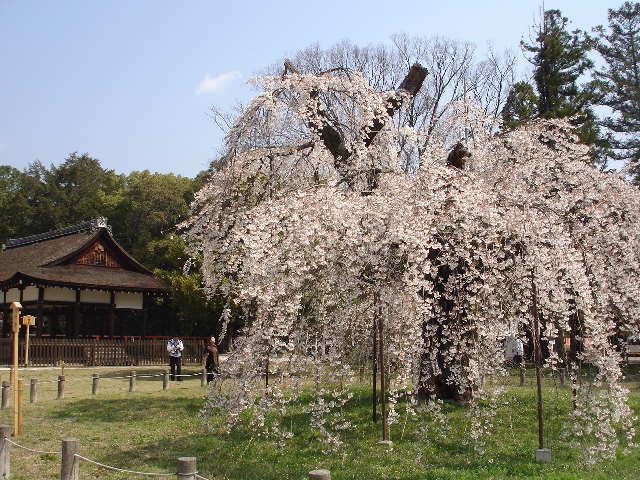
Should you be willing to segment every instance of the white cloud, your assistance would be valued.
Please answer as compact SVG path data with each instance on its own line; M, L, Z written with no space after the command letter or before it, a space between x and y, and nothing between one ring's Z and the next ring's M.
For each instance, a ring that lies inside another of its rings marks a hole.
M223 89L227 83L239 78L243 75L238 71L229 71L231 72L222 73L215 76L211 76L206 72L204 79L200 82L195 91L196 94L200 94L206 92L219 91Z

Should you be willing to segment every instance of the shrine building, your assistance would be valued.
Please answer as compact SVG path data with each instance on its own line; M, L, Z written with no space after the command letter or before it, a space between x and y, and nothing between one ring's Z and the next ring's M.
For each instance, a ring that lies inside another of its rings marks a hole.
M3 319L2 333L8 334L10 328L8 308L11 302L18 301L24 306L22 313L36 316L35 335L64 336L68 337L101 336L146 335L147 307L150 297L168 295L164 284L123 249L115 240L105 218L97 218L76 225L26 237L9 240L0 254L0 307Z

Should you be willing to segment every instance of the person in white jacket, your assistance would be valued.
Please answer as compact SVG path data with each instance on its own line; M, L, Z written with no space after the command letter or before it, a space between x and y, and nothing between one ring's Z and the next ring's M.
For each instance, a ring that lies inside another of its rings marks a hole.
M171 375L170 379L173 381L177 379L178 381L182 381L181 372L181 360L182 352L184 349L183 343L177 336L173 336L167 343L167 350L169 354L169 361L170 365Z

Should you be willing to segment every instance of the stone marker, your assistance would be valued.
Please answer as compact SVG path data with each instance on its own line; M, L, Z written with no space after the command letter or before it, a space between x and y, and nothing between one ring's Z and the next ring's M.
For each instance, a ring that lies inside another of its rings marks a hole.
M546 448L542 448L544 449L537 449L536 452L536 462L539 463L547 463L551 462L552 458L552 455L550 449Z
M308 475L309 480L330 480L331 478L330 471L325 469L318 469L309 472Z

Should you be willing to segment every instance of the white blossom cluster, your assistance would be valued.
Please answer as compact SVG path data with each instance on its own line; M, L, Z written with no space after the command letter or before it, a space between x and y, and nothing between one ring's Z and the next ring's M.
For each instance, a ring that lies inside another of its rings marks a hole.
M423 392L432 397L445 386L461 397L497 400L481 386L483 379L504 373L500 341L512 333L526 340L533 330L533 310L537 310L544 340L549 343L548 369L565 362L576 384L575 434L589 442L591 459L611 456L622 443L633 445L633 430L626 389L621 384L620 332L640 332L640 192L615 174L604 174L588 166L588 153L563 121L537 121L517 130L496 135L496 126L469 103L461 103L430 137L431 147L421 150L415 173L401 169L423 132L408 127L396 128L388 113L389 102L406 97L404 92L375 93L359 74L343 73L326 75L289 75L258 80L265 90L251 103L227 137L228 155L195 199L193 216L186 225L192 256L201 255L205 281L211 292L222 292L244 309L246 324L230 358L222 365L224 388L212 387L207 411L223 412L232 425L242 420L244 412L252 412L251 428L285 439L293 434L279 420L311 385L314 392L309 411L312 424L329 449L341 445L341 432L352 427L342 413L359 371L371 362L374 324L382 327L391 424L397 419L397 399ZM465 171L445 166L446 152L457 141L463 141L471 153ZM598 372L587 393L578 383L577 363L589 361ZM576 357L571 360L561 346L566 335L589 339ZM472 438L481 450L480 432L490 429L491 413L475 417ZM327 148L327 124L340 136L339 149ZM265 374L271 360L274 371L265 387ZM385 124L368 146L372 128Z

